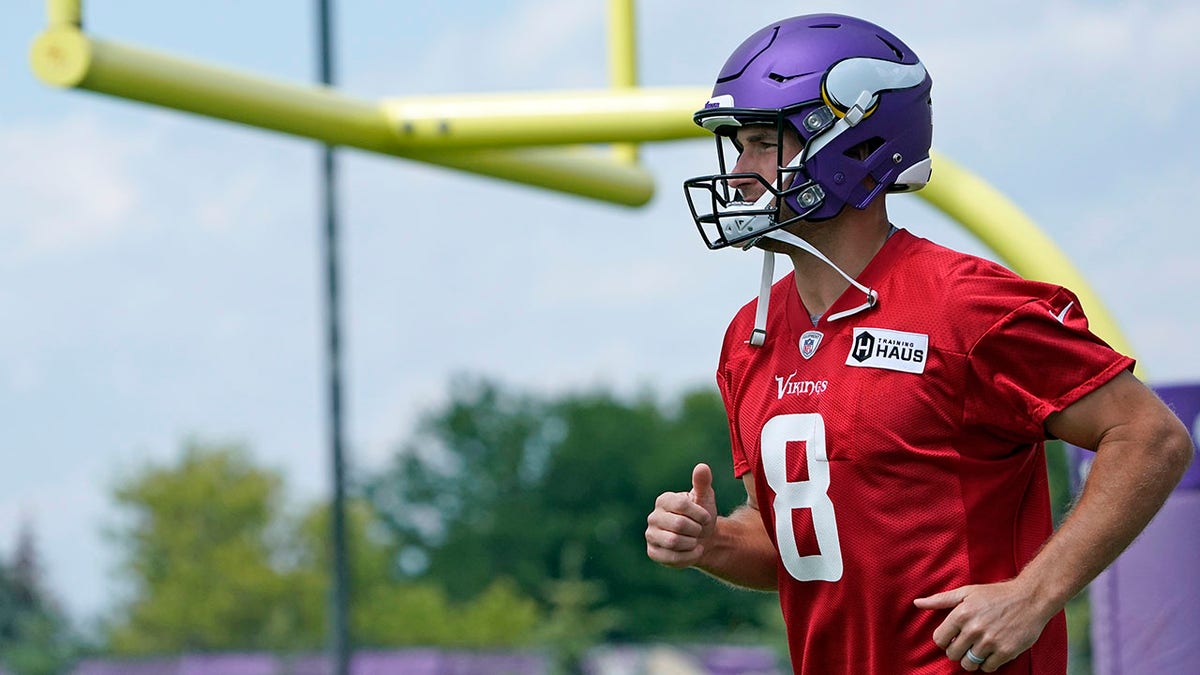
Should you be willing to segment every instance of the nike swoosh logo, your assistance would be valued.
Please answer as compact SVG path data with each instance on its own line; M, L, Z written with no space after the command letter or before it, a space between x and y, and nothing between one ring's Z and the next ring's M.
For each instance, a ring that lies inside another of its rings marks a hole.
M1071 308L1075 302L1072 301L1057 314L1051 313L1054 318L1060 323L1065 323L1065 317L1068 312Z

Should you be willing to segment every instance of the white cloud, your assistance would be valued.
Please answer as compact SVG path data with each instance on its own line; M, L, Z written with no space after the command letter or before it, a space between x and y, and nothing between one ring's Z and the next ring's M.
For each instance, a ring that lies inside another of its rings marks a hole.
M261 193L270 186L258 167L242 167L222 182L213 186L213 192L206 194L196 208L196 222L201 228L217 233L244 226L246 223L261 222L267 218L267 214L262 210Z
M0 131L0 181L7 193L21 198L6 200L4 219L0 223L0 235L10 242L10 251L26 254L73 247L113 238L135 225L134 212L141 195L139 184L130 174L129 165L131 158L146 151L145 137L124 137L91 118L72 116L53 122L21 123Z
M582 56L588 62L594 61L597 56L586 52L595 44L605 45L603 38L605 27L604 2L562 2L558 0L540 0L524 4L513 14L497 25L479 27L489 36L489 50L499 58L498 65L505 71L519 73L578 60Z
M587 282L579 283L580 270L567 261L548 272L546 279L538 285L537 300L547 307L576 306L582 304L632 308L646 303L661 302L678 295L686 284L688 273L674 256L670 261L661 256L656 259L630 260L620 267L604 266L584 274Z
M1193 73L1200 56L1200 42L1195 39L1195 29L1200 26L1200 6L1182 3L1091 3L1059 2L1024 8L1005 5L963 5L965 29L922 36L923 57L929 62L939 102L949 96L952 114L979 122L1029 129L1062 129L1085 123L1097 114L1124 122L1126 128L1176 116L1181 98L1195 95L1200 86ZM1016 24L998 20L992 29L981 30L980 23L994 20L997 12L1026 16L1026 20ZM1109 138L1119 137L1124 128L1110 129Z
M419 50L398 48L397 57L411 61L411 66L384 74L367 75L361 79L377 90L379 81L391 81L389 95L400 96L433 93L459 93L601 87L607 85L604 27L604 2L559 2L555 0L538 0L514 3L511 9L495 12L495 18L476 16L476 20L440 22L432 39ZM378 62L366 66L378 74Z

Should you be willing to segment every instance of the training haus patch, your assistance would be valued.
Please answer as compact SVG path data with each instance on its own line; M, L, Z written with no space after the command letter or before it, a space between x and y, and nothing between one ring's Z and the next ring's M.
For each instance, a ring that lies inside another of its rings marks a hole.
M855 328L852 346L845 363L850 366L876 368L912 373L923 373L928 353L928 335L873 328Z

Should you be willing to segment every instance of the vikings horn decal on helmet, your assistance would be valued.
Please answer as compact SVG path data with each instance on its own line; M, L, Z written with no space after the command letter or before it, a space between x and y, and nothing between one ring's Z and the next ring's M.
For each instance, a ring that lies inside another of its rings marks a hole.
M719 173L690 179L683 183L692 215L708 247L715 249L730 245L752 246L762 235L799 220L818 221L835 217L846 205L862 209L883 190L896 192L920 189L929 180L932 132L931 79L917 56L895 36L870 22L842 15L824 14L789 18L760 29L737 48L723 66L707 105L693 116L696 122L717 136ZM770 124L782 135L786 128L798 134L804 149L794 158L782 157L782 137L777 175L774 186L752 174L730 174L737 160L724 147L741 125ZM768 190L756 202L745 201L729 181L749 178L759 179Z

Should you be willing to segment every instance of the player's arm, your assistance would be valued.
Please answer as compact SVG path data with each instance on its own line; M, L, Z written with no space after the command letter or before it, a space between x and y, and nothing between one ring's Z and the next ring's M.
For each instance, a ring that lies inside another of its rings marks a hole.
M967 647L986 660L980 670L991 672L1033 644L1050 618L1120 554L1148 523L1178 483L1192 458L1193 448L1188 431L1156 395L1127 371L1046 420L1047 432L1073 445L1094 450L1096 454L1079 501L1065 522L1014 580L995 584L967 586L917 600L917 606L928 609L953 608L948 617L935 632L934 639L955 660L963 659L964 668L975 669L964 657Z
M1147 525L1176 486L1192 460L1193 445L1187 429L1156 395L1127 371L1068 408L1047 418L1046 428L1051 434L1074 445L1096 451L1083 491L1067 520L1019 576L1035 586L1038 595L1061 607L1113 561Z
M659 563L674 568L696 567L713 576L735 585L752 589L772 591L777 589L776 553L760 518L752 473L743 477L748 497L746 504L737 508L728 517L717 517L711 470L706 464L698 464L693 471L691 492L665 492L656 499L655 508L647 518L648 526L645 534L648 557Z
M704 553L696 566L707 573L730 583L747 588L768 591L777 590L777 553L764 528L758 506L753 473L747 473L742 477L748 496L746 504L740 506L727 516L717 518L714 534L704 547Z

